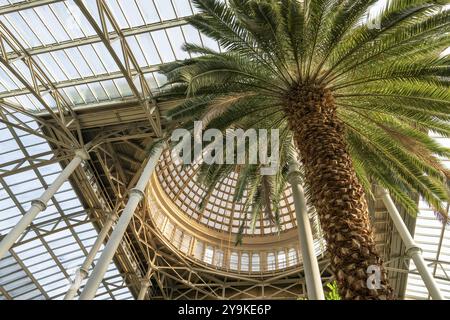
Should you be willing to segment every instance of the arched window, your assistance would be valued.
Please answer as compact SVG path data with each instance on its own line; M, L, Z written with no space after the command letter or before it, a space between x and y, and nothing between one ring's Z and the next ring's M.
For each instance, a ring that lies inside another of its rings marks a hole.
M167 218L166 216L158 211L155 210L155 212L157 212L156 218L154 220L157 227L160 228L162 227L164 223Z
M173 245L178 248L180 247L183 234L181 230L179 229L175 229L174 236L172 242Z
M285 269L287 265L286 262L286 252L284 251L279 251L278 254L278 268L283 269L284 267Z
M247 253L242 253L241 256L241 270L244 271L249 271L249 254Z
M204 256L203 261L209 264L212 264L214 252L214 249L210 246L206 246L205 252Z
M239 258L237 253L236 252L232 252L230 258L230 269L233 270L238 270L238 260Z
M276 270L275 269L276 267L275 254L271 252L267 254L267 270L270 271Z
M253 254L252 255L252 265L251 270L255 272L261 271L260 270L260 258L259 254L255 253Z
M289 266L293 266L297 264L298 264L297 252L296 251L294 248L290 248L288 252L288 264Z
M216 250L214 257L214 265L216 265L218 267L222 267L223 265L224 254L222 250L218 249L219 250Z
M183 237L180 248L180 250L186 254L188 254L192 238L190 235L186 234L184 234Z
M172 232L174 228L174 225L169 221L167 221L166 225L165 225L163 233L166 238L170 240L171 240Z
M203 243L197 240L195 244L194 251L194 257L200 260L202 259L203 251Z

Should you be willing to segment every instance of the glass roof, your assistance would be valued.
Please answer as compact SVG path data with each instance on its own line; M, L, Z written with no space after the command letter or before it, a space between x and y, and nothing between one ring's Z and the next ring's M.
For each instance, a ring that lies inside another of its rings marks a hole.
M7 57L0 62L0 101L17 104L26 110L39 112L49 108L56 108L59 102L55 98L55 91L63 99L62 103L71 108L143 98L138 75L142 75L152 92L157 92L166 80L157 70L161 64L188 57L181 49L182 43L189 42L220 50L218 44L186 24L184 18L196 12L189 0L104 0L104 8L98 8L96 0L75 1L71 0L0 0L0 28ZM72 278L95 240L96 232L70 183L65 183L49 204L47 210L38 216L33 225L11 250L6 258L0 261L0 299L59 299L63 297ZM31 159L50 160L53 154L48 143L42 138L13 126L18 117L33 130L40 132L38 124L21 113L5 113L2 106L0 110L0 120L7 120L13 124L0 123L0 235L6 234L28 208L32 199L36 198L62 169L57 162L34 167ZM423 206L417 220L416 237L445 296L450 299L450 239L449 226L441 223L427 207ZM108 272L98 292L97 299L132 299L131 294L115 265L111 264ZM223 216L220 204L207 215L200 217L205 225L225 230L235 228L234 218ZM407 298L428 298L426 290L412 264L407 286ZM123 50L123 42L127 45L136 63L132 65L129 73L124 72L128 56ZM98 32L101 24L100 11L109 13L113 19L106 19L104 33ZM292 228L292 213L286 213L283 217L284 228ZM229 263L250 264L248 256L242 256ZM208 262L214 257L205 249L199 259ZM263 228L264 221L260 221L259 234L274 232ZM285 199L287 209L291 202L287 193ZM440 139L445 145L450 146L448 139ZM192 188L186 191L188 196L196 191Z
M5 46L9 58L14 60L11 65L25 81L32 84L32 76L25 60L20 58L24 53L32 58L37 68L41 69L64 98L67 104L73 107L77 106L121 99L133 96L133 92L105 44L75 3L71 1L54 1L50 4L28 8L24 5L21 11L8 12L9 4L5 1L1 1L0 14L0 23L18 43L17 46L7 42ZM182 44L187 41L219 50L218 44L185 23L182 18L193 14L194 8L188 0L161 0L147 1L137 0L126 1L105 1L132 52L150 88L155 92L164 84L165 78L157 71L159 65L190 56L181 50ZM29 109L42 111L43 107L26 88L22 80L13 75L5 66L0 66L0 99L17 103ZM99 11L95 0L82 1L97 25L101 25ZM123 65L125 60L120 41L112 41L111 46ZM43 92L42 95L49 106L54 108L56 103L49 93ZM107 30L112 38L117 37L117 33L107 19ZM44 84L38 81L38 85L44 89ZM8 13L1 15L2 9ZM135 85L139 87L136 80Z
M97 232L69 182L65 182L49 203L47 209L38 215L32 225L16 243L5 258L0 261L0 299L62 299L67 291L70 281L74 276L76 271L84 261L97 236ZM52 182L61 171L61 166L57 161L43 166L28 168L33 164L32 160L22 161L38 155L41 161L52 160L52 152L47 141L39 137L1 123L0 130L0 236L8 233L30 206L30 201L39 197L47 186ZM111 263L106 276L98 292L97 299L130 299L132 296L115 265ZM31 127L40 131L35 121L19 113L7 114L0 108L0 118L14 121L14 116L19 118ZM19 172L16 167L29 169Z

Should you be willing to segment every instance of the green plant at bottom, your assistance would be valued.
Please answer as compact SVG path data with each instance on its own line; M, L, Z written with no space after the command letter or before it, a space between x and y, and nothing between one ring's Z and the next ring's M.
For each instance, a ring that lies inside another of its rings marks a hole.
M334 281L330 283L329 283L326 285L329 290L328 292L325 292L325 299L328 300L341 300L341 298L339 294L337 283L338 282Z
M341 296L339 295L338 286L336 281L332 281L334 282L329 283L326 285L329 290L329 291L324 293L325 295L325 300L341 300ZM309 300L305 297L300 297L296 300Z

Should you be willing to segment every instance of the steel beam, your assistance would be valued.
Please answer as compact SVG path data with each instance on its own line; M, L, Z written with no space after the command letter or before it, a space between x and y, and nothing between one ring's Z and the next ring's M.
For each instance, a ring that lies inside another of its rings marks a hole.
M13 245L20 236L30 225L36 216L41 212L45 210L48 202L58 190L61 186L82 162L84 160L88 159L88 154L83 150L77 150L75 156L72 160L58 176L55 180L44 192L39 198L32 201L31 203L31 207L22 218L8 234L4 237L0 243L0 261L3 257Z
M148 279L144 279L141 281L141 285L137 300L144 300L145 298L145 296L150 286L150 281Z
M98 262L93 271L91 276L86 285L80 297L80 300L90 300L94 298L99 285L108 267L112 260L117 249L118 248L130 221L133 216L137 206L144 196L144 191L156 166L163 149L161 146L158 146L154 152L149 158L145 167L139 179L134 188L130 191L130 195L128 201L112 234Z
M378 188L378 192L381 194L383 202L385 205L390 216L406 247L406 253L413 261L419 273L433 300L445 300L436 282L426 264L423 257L421 248L417 245L406 226L387 189Z
M313 300L325 300L320 271L314 249L313 235L311 229L306 202L306 201L298 168L298 163L292 163L290 169L288 180L291 185L297 221L297 228L299 235L299 239L301 250L306 283L308 299Z
M58 89L70 88L78 85L94 83L122 78L123 78L123 74L119 71L120 72L115 72L100 74L93 76L76 79L67 80L53 83L54 87ZM2 99L28 94L30 90L26 89L18 89L10 91L2 92L0 94L0 99ZM144 75L149 73L158 72L161 65L150 66L141 68ZM47 91L46 87L42 85L38 85L38 89L42 92ZM123 98L117 101L123 102ZM134 103L138 104L139 100ZM105 104L104 102L99 104ZM77 107L77 109L81 107Z
M21 43L17 40L4 23L0 22L0 48L4 48L6 44L15 52L20 55L20 58L27 68L32 79L30 83L18 70L8 58L5 51L0 49L0 61L11 74L19 80L29 93L33 95L42 107L55 121L58 125L58 128L62 130L69 140L73 143L73 147L78 148L83 147L83 142L79 126L77 126L78 139L68 130L65 115L68 114L72 117L69 123L77 123L77 119L72 109L67 103L59 91L54 86L48 77L41 68L28 53ZM39 86L43 86L50 91L50 95L54 101L59 113L59 118L55 113L53 108L47 103Z
M138 99L142 106L153 129L157 136L161 136L161 125L159 117L159 112L155 100L142 71L123 33L110 10L104 1L100 0L97 1L98 12L102 23L99 26L96 21L84 4L82 0L73 0L97 34L108 51L111 57L115 62L126 81L134 96ZM117 34L120 41L124 64L112 46L107 27L108 21ZM139 90L134 81L133 71L138 75L141 91ZM149 105L151 100L152 106Z
M69 289L64 298L64 300L73 300L79 289L83 281L88 275L90 266L91 266L100 248L107 236L110 230L117 218L117 213L113 212L108 215L108 216L89 253L85 260L81 266L77 271L74 279Z
M56 51L83 46L100 42L103 40L98 35L94 35L83 38L79 38L75 40L69 40L47 45L46 46L34 47L28 49L28 53L32 56ZM177 19L167 20L161 22L138 26L126 29L122 29L122 33L124 37L129 37L170 28L182 26L189 24L186 20L178 17ZM116 40L119 37L116 32L109 32L107 37L112 41ZM16 53L12 52L8 53L8 57L11 61L21 56Z

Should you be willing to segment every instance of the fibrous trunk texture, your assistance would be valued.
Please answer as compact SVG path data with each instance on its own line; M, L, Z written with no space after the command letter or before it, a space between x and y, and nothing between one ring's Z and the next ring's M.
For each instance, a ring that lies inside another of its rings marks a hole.
M347 151L345 140L344 126L337 116L337 111L332 94L325 88L313 85L299 85L292 89L285 102L285 110L304 167L306 182L310 189L312 203L317 211L327 244L330 256L332 269L338 282L339 292L342 298L351 300L368 299L393 299L392 290L388 283L387 276L382 264L382 260L375 247L375 242L370 224L368 208L363 189L356 176L351 159ZM380 286L376 289L369 289L367 285L369 266L373 266L380 271Z

